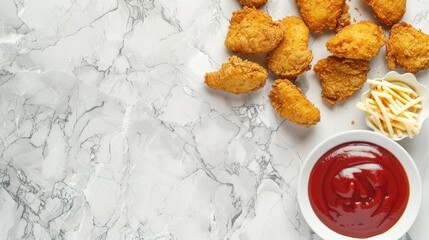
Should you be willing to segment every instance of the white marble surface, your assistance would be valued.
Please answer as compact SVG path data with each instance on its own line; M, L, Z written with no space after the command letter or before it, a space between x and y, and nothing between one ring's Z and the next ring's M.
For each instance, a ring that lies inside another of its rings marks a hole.
M299 84L308 97L321 109L322 121L315 127L306 129L284 121L274 113L267 96L273 79L260 91L244 96L235 96L208 89L203 83L204 73L218 68L230 55L223 45L232 11L239 9L238 1L231 0L0 0L0 239L243 239L319 239L307 226L297 208L296 193L297 176L302 162L311 148L328 136L349 129L366 129L362 114L354 108L358 95L332 109L321 101L319 82L311 70L299 79ZM429 187L429 123L425 123L420 137L400 142L415 159L423 178L425 190ZM404 19L429 34L429 0L408 0L408 10ZM417 221L404 239L427 240L429 215L429 193L425 191L422 208ZM271 0L262 8L276 19L298 14L294 1ZM329 32L322 35L311 35L311 45L315 55L314 62L329 55L323 44L334 34ZM384 47L381 54L371 62L370 77L383 75L387 72ZM357 19L374 19L362 1L352 0L350 13ZM418 74L419 81L429 87L429 71Z

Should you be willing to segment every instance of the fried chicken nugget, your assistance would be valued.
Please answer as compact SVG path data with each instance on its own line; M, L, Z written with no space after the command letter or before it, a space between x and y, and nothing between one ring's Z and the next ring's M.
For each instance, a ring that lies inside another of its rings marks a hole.
M282 29L278 23L272 21L272 18L261 10L256 10L258 9L244 7L244 10L235 11L231 19L228 33L225 42L225 46L232 51L247 54L257 54L269 52L278 46L283 37L283 33Z
M364 0L373 10L376 18L382 23L388 26L390 26L400 21L404 15L406 11L406 0Z
M344 28L326 43L327 48L334 56L353 59L358 59L369 60L378 54L380 49L386 42L386 38L382 29L382 28L374 23L367 21L361 21L361 22L347 26Z
M348 12L348 6L345 0L296 0L299 9L302 17L304 21L309 28L313 32L317 32L321 33L325 29L336 29L340 25L344 26L350 24L350 16Z
M240 0L241 5L249 7L253 7L257 8L261 6L267 2L269 0Z
M314 125L320 122L320 113L319 109L312 104L303 94L302 96L301 90L288 80L276 80L272 86L272 90L269 94L269 97L275 110L279 115L285 119L303 126L309 127Z
M277 48L270 52L266 59L267 64L270 70L276 75L282 78L294 78L300 75L310 69L310 65L313 58L312 52L308 50L309 30L300 17L292 16L283 19L279 22L282 27L284 32L284 36L283 40Z
M393 26L390 32L390 37L386 45L388 66L391 70L395 69L397 65L401 66L406 72L416 73L429 67L429 35L426 34L416 29L409 24L402 22Z
M338 101L346 100L347 99L362 88L367 79L367 75L370 69L369 62L365 60L348 59L331 56L329 57L318 61L313 70L321 81L322 89L322 99L332 106Z
M268 75L266 70L262 67L256 63L247 60L243 60L236 56L231 56L228 61L222 65L220 70L216 72L208 73L205 76L205 82L210 88L217 89L236 94L241 94L250 92L261 88L265 85Z

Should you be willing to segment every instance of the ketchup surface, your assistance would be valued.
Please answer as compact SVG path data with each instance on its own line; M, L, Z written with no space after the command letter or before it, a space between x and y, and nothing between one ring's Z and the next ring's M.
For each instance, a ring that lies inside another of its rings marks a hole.
M404 169L396 157L385 149L375 144L363 142L349 142L335 147L324 154L314 166L310 175L308 192L311 205L318 218L328 227L339 234L357 238L365 238L380 234L386 231L396 223L405 210L409 197L409 182Z

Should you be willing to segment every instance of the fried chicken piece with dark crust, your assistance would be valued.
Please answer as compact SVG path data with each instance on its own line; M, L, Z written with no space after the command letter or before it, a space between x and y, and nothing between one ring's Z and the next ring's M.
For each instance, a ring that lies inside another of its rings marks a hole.
M331 56L321 60L314 66L314 71L321 81L322 89L322 99L332 106L338 101L342 101L347 99L362 88L367 79L367 75L370 69L369 63L365 60L348 59Z
M269 0L240 0L241 5L249 7L253 7L258 8L267 2Z
M302 74L306 71L310 69L310 65L313 58L312 52L308 50L309 34L309 30L300 17L294 16L283 18L279 23L282 27L284 32L284 36L283 40L277 48L270 52L266 59L267 64L270 70L276 75L282 78L294 78Z
M217 89L236 94L241 94L250 92L261 88L265 85L268 75L266 70L262 67L256 63L247 60L243 60L235 56L231 56L228 61L222 65L220 70L216 72L208 73L205 76L205 82L210 88Z
M342 27L350 23L350 16L348 13L348 6L345 0L296 0L300 13L304 21L309 28L313 32L317 32L321 33L325 29L330 29L332 30L338 27Z
M393 26L390 32L390 37L386 45L388 66L391 70L395 69L397 65L401 66L406 72L416 73L429 67L429 35L426 34L416 29L409 24L402 22Z
M364 0L373 10L376 18L382 23L388 26L392 26L393 24L397 23L401 20L404 15L406 11L406 0Z
M276 48L283 38L283 33L282 29L278 23L272 21L272 18L267 14L261 10L256 10L258 9L244 7L244 10L235 11L230 21L230 27L225 42L225 46L232 51L247 54L255 54L266 53Z
M295 123L301 125L308 127L312 126L320 122L320 113L319 109L312 104L301 92L301 90L288 80L276 80L272 86L272 90L269 94L269 97L272 103L273 107L278 114L285 119Z
M378 54L381 48L386 42L386 38L383 31L381 27L372 22L366 21L361 21L361 22L347 26L340 31L332 38L326 42L326 47L334 56L353 59L358 59L369 60Z

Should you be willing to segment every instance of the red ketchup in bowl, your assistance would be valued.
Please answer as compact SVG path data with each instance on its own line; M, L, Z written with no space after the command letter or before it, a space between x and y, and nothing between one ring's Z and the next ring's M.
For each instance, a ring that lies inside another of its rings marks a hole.
M398 221L406 208L409 197L409 182L405 171L398 159L391 153L382 147L371 143L363 142L349 142L335 147L324 154L315 164L310 175L308 192L311 205L318 218L330 229L340 234L357 238L366 238L386 232Z

